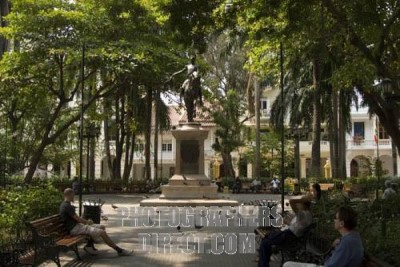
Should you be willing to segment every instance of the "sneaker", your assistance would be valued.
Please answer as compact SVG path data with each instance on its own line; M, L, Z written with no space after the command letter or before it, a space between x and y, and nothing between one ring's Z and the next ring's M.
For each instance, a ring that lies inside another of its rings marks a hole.
M130 250L122 249L122 251L118 253L118 256L129 256L133 254L133 250Z
M84 249L85 252L91 255L97 255L98 250L91 246L85 246Z

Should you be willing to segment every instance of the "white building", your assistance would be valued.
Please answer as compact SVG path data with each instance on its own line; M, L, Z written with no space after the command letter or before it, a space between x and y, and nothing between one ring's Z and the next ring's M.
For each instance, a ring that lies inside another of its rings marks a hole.
M354 106L351 111L352 125L352 132L346 135L346 162L347 176L359 176L363 174L365 170L365 158L377 158L377 145L374 139L375 125L376 117L368 115L368 108L360 108L357 110ZM165 131L158 134L158 148L154 149L154 131L151 135L151 177L155 176L155 170L153 162L154 157L154 153L158 153L158 172L157 177L162 177L166 178L171 177L174 172L175 162L175 140L170 131ZM204 144L205 150L205 174L210 177L213 177L214 168L219 165L221 175L223 175L223 167L221 157L212 149L212 145L215 141L215 135L216 125L211 120L209 116L207 117L203 114L197 114L196 121L200 121L203 127L209 130L209 134ZM388 136L383 127L379 127L379 157L383 164L383 169L387 171L389 175L394 175L393 169L392 148L391 140ZM136 142L133 165L130 177L136 179L144 179L145 175L144 137L140 136L136 138ZM272 104L280 91L271 87L265 87L262 93L260 106L261 110L260 114L262 128L268 127L270 116L270 112ZM101 135L97 143L95 162L95 178L110 179L110 172L108 169L107 159L104 147L104 140ZM300 141L300 173L301 177L308 177L311 163L311 155L312 141ZM242 177L253 177L254 169L252 164L239 160L239 155L236 151L232 156L236 174ZM178 127L180 122L186 121L186 116L184 111L174 106L170 106L170 118L172 128ZM329 146L329 141L321 141L321 171L323 172L326 161L330 159ZM72 162L67 169L63 167L61 175L73 176L78 174L79 170ZM83 168L85 177L86 163L86 155L84 155L84 161ZM254 128L255 122L254 117L248 125ZM111 154L115 154L115 148L111 145ZM397 166L400 166L400 159L397 155ZM122 158L122 167L123 169L124 163ZM322 132L322 136L326 135Z
M367 107L357 109L354 105L351 110L351 114L352 132L346 134L346 172L348 177L352 176L355 177L362 175L365 170L365 158L377 158L378 154L378 147L379 145L379 158L382 162L383 166L383 170L386 170L388 175L393 176L399 173L394 174L393 169L392 143L390 138L382 126L379 126L379 134L378 145L374 138L377 116L369 116ZM279 90L268 87L263 90L261 98L261 123L268 124L270 117L270 109L272 104L279 93ZM311 155L312 141L300 141L300 171L301 177L308 177L311 163ZM323 167L330 158L330 150L329 141L321 140L321 171L324 171ZM400 158L397 154L397 166L400 166ZM322 132L321 136L327 135ZM322 131L324 131L323 126Z

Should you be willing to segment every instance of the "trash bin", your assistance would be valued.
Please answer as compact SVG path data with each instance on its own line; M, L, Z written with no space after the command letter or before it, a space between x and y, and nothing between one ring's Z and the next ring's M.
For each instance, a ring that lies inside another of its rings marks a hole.
M100 224L101 212L102 205L105 203L100 199L98 200L85 200L83 203L84 210L83 217L85 219L90 219L96 224Z
M224 194L228 194L229 192L229 187L228 186L224 186L223 194L224 192Z

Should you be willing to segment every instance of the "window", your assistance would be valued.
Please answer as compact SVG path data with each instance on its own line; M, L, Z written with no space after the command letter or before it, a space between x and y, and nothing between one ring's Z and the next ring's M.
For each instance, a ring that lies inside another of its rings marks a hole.
M260 102L260 109L263 110L267 110L268 106L268 102L267 99L261 99Z
M142 143L136 143L135 146L135 151L138 152L143 152L144 150L144 144Z
M260 102L260 112L262 117L267 117L269 116L268 112L269 114L268 107L268 100L266 99L261 99Z
M354 122L353 126L354 130L354 137L360 138L364 139L365 137L364 122Z
M389 136L382 124L379 124L379 139L389 139Z
M162 146L162 152L172 152L172 143L163 143Z

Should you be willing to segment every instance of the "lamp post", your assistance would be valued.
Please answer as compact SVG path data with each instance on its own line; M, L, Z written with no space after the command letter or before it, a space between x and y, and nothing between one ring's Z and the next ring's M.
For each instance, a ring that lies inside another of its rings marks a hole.
M81 78L81 95L80 116L79 137L79 215L82 216L82 182L83 168L82 170L83 162L83 134L84 112L84 84L85 70L84 72L85 64L85 43L83 43L82 47Z
M91 146L91 142L94 138L98 138L100 134L100 127L91 122L87 125L82 133L82 141L83 143L83 139L87 139L87 149L86 170L86 188L87 192L89 192L90 184L90 180L94 175L92 168L91 168L93 164L91 159L94 157L94 154L90 152L92 151ZM80 132L81 132L80 128L82 127L78 126Z
M285 140L284 133L284 83L283 62L284 58L283 51L283 44L281 41L280 46L280 80L281 100L281 151L281 166L282 192L281 196L282 214L284 213L284 205L285 185L285 181L284 150L284 138Z

